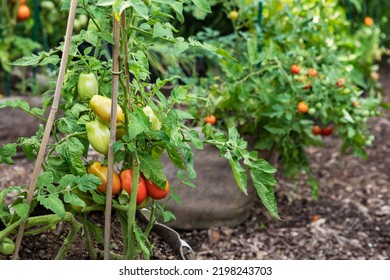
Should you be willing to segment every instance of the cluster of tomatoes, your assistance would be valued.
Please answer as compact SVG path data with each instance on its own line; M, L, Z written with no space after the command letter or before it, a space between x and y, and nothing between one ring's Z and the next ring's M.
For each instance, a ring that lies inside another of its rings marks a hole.
M17 10L17 14L16 16L18 21L22 21L26 20L30 17L31 13L31 11L28 5L26 4L26 0L19 0L19 5ZM17 0L15 0L11 1L15 4L17 3Z
M149 197L158 200L162 199L166 197L170 189L169 184L167 179L166 181L165 188L161 188L141 174L139 178L138 185L138 189L136 201L136 204L141 207L147 205L149 201ZM121 171L119 175L114 172L113 174L112 195L114 196L119 194L124 189L130 196L132 189L132 169L126 169ZM94 162L88 167L87 172L89 174L93 174L101 179L102 183L97 189L102 192L106 194L107 186L108 166L102 166L100 162Z
M81 73L78 80L77 87L77 92L79 97L82 102L88 102L91 110L96 117L92 120L86 123L86 129L88 141L95 150L102 154L107 155L110 141L110 130L109 125L111 117L111 108L112 100L106 96L99 95L99 85L94 73ZM138 185L137 202L137 206L145 202L147 204L148 197L155 199L160 199L165 198L169 191L169 185L167 179L164 190L141 174ZM128 169L122 171L119 175L114 172L113 179L112 194L117 195L124 189L131 195L132 181L132 170ZM87 172L95 175L101 179L103 183L97 189L105 194L107 186L107 182L108 166L102 166L100 162L94 162L88 167ZM117 131L116 139L121 139L126 132L123 126L125 118L122 108L118 104L116 113ZM151 124L150 129L155 130L161 129L161 123L150 106L145 106L142 110L146 116L148 116Z
M310 107L305 101L300 101L297 106L298 111L303 114L307 113L310 115L314 115L316 112L316 108L319 109L321 108L321 103L316 104L315 107ZM333 125L330 124L324 127L320 127L319 125L314 125L312 129L313 134L315 135L330 136L333 132ZM307 77L312 78L316 78L318 75L318 71L313 68L308 68L306 74ZM290 70L293 75L297 75L301 73L302 67L295 64L293 64L290 69ZM337 87L341 88L345 87L346 82L346 78L338 78L335 83ZM311 87L310 79L302 89L310 89ZM355 102L354 106L359 106L358 102Z
M99 87L97 79L93 73L81 73L77 85L78 96L82 102L88 102L91 110L96 115L95 119L86 123L87 138L92 147L98 152L107 156L110 142L110 131L109 126L111 115L111 106L112 100L106 96L99 95ZM116 131L116 139L119 140L126 132L123 126L125 118L122 108L117 104L116 123L117 126ZM142 110L147 117L148 115L151 125L149 130L157 130L161 129L161 123L150 106L145 106Z

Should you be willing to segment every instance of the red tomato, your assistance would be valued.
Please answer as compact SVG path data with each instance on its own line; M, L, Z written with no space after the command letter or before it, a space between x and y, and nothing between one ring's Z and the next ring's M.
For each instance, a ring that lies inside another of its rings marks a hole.
M169 191L170 187L167 179L166 181L165 188L163 189L160 188L155 184L151 181L145 178L147 191L148 195L153 198L157 200L162 199L166 197Z
M126 191L129 195L131 195L132 187L132 170L130 169L126 169L128 170L123 170L120 174L120 176L122 184L122 189ZM144 180L140 175L138 183L138 188L136 204L139 205L145 200L147 196L147 192L146 185Z
M290 67L292 68L290 69L292 74L299 74L301 70L301 66L298 66L294 64Z
M320 135L322 131L323 130L319 127L321 126L316 125L314 127L313 125L312 131L314 135Z
M327 136L331 135L333 131L333 127L332 125L328 125L328 126L322 129L321 133L323 136Z

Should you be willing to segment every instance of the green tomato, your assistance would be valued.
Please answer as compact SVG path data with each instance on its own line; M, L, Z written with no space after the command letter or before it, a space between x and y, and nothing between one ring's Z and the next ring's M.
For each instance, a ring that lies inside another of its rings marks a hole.
M13 253L15 249L15 245L13 241L12 240L8 238L4 238L4 239L0 241L0 253L5 255L9 255Z
M308 110L308 114L310 115L314 115L316 111L316 109L315 108L311 108Z
M56 8L53 2L51 1L42 1L41 4L40 3L42 9L53 10Z
M157 117L150 106L146 106L143 108L143 112L144 112L146 116L148 116L150 121L152 124L150 128L150 130L154 131L156 130L160 130L161 128L161 123L159 119Z
M148 6L150 6L152 1L153 0L143 0L144 3Z
M322 103L318 102L315 104L315 108L319 109L322 108Z
M78 94L81 100L83 101L87 101L93 97L93 96L98 94L99 90L98 82L94 74L92 73L84 73L80 74L79 79L77 84L77 88Z
M93 121L89 122L86 124L87 136L89 142L94 149L98 152L107 156L109 147L110 139L110 131L108 127L102 122L101 122L98 118Z

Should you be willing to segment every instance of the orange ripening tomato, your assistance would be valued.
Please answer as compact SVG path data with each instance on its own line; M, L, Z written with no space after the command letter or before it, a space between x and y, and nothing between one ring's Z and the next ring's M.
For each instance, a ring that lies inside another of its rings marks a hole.
M102 166L100 162L93 162L89 167L87 171L88 174L92 174L100 178L102 182L102 185L98 186L98 190L104 193L106 193L107 189L107 185L108 167L106 166ZM119 176L114 171L113 175L112 194L113 196L118 194L121 190L121 181Z
M359 101L354 101L353 103L355 107L359 107L360 105Z
M340 78L336 80L336 86L340 88L344 87L346 82L346 78Z
M162 199L166 197L170 189L170 186L168 180L166 180L166 183L164 189L162 189L159 187L154 183L148 179L145 178L146 186L148 195L153 198L157 200Z
M216 117L213 115L212 114L208 115L205 119L205 122L210 124L213 125L216 123Z
M122 184L122 189L126 191L129 195L131 195L132 189L132 171L131 169L122 170L120 176ZM146 184L142 176L139 176L138 187L137 195L136 204L139 205L146 199L147 195L147 191Z
M29 18L31 14L31 10L30 9L27 5L23 4L20 4L18 8L17 15L17 19L18 21L22 21L27 19Z
M367 16L366 18L365 16L364 23L365 25L369 27L373 25L374 23L374 21L371 17Z
M302 113L307 113L309 109L309 106L303 101L302 101L298 103L298 111Z
M318 73L316 69L312 68L308 68L307 71L307 76L316 77Z
M320 135L322 131L321 127L317 125L314 125L312 129L313 134L316 135Z
M291 73L295 75L295 74L299 74L301 70L301 66L297 66L296 64L293 64L290 69Z

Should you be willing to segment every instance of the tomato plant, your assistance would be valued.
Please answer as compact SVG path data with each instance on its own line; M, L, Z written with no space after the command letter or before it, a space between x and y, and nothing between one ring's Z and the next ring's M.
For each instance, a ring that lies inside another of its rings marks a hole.
M311 182L316 179L311 171L305 153L305 146L321 145L323 138L313 134L312 128L317 123L327 124L332 123L343 143L341 152L350 152L357 156L366 157L365 141L371 134L364 111L368 110L368 116L377 115L380 102L380 89L376 80L372 78L371 73L378 69L375 59L381 55L380 42L381 31L375 24L369 28L362 23L351 30L345 8L335 0L327 1L270 0L263 2L263 12L260 16L258 1L221 1L227 16L234 6L244 17L231 22L233 29L228 31L224 19L198 33L196 38L208 39L211 44L219 45L231 53L237 61L222 60L215 56L203 54L204 63L207 67L205 77L195 74L187 80L187 84L193 87L193 91L200 98L206 98L206 102L190 102L189 110L202 121L210 112L219 120L216 125L221 131L236 126L242 135L257 135L255 148L279 152L285 176L296 177L304 169L309 175ZM315 197L318 193L318 185L308 184L312 189ZM186 53L187 58L182 57L179 61L196 59L190 53ZM353 106L354 100L359 100L360 107ZM196 53L197 59L203 53Z
M90 242L93 237L100 242L104 237L87 215L91 211L114 211L120 219L124 248L120 255L110 251L109 240L104 241L108 258L135 259L141 254L150 259L153 247L148 238L155 222L173 220L175 214L165 209L165 203L171 199L178 200L177 187L194 186L192 181L196 176L193 149L203 149L204 145L211 145L219 149L221 157L229 161L238 189L247 194L249 177L267 210L277 219L278 214L274 190L276 169L254 152L247 150L247 143L234 127L222 132L207 123L202 128L202 138L199 131L188 125L195 117L186 109L187 102L199 100L182 81L185 75L169 74L157 78L151 75L156 45L163 49L175 50L175 58L188 51L203 51L229 61L235 61L226 50L194 38L176 37L176 29L172 24L174 17L181 23L185 22L182 5L192 3L205 14L211 11L208 1L175 0L171 1L86 1L78 1L77 16L74 21L75 35L51 50L27 55L12 64L20 66L46 66L49 60L62 80L45 93L42 108L31 108L19 99L1 103L0 108L8 106L23 109L47 124L52 124L51 130L40 128L36 135L0 147L0 163L12 164L17 148L22 149L28 159L34 161L39 169L36 186L30 186L28 191L20 187L11 187L0 192L0 221L5 229L0 231L0 239L15 237L16 231L9 231L26 220L26 234L36 233L32 227L39 226L43 231L62 222L70 223L70 230L55 259L64 258L75 235L83 227L91 259L97 258L95 249ZM162 156L164 152L180 171L177 175L179 181L178 185L170 186L164 173ZM136 218L136 210L140 207L148 207L151 214L146 228L141 226ZM8 207L3 207L5 196L12 191L20 198ZM50 213L43 218L39 213L31 215L39 204ZM89 23L76 27L77 20L82 14L89 19ZM149 186L150 196L155 198L149 204L145 180L152 182ZM66 0L62 10L77 9ZM163 91L168 84L173 86L169 93ZM42 151L44 155L41 162L35 160ZM112 186L113 197L106 196ZM110 225L105 224L105 231L109 233ZM56 114L55 109L61 110L61 114ZM164 195L164 201L158 201Z

